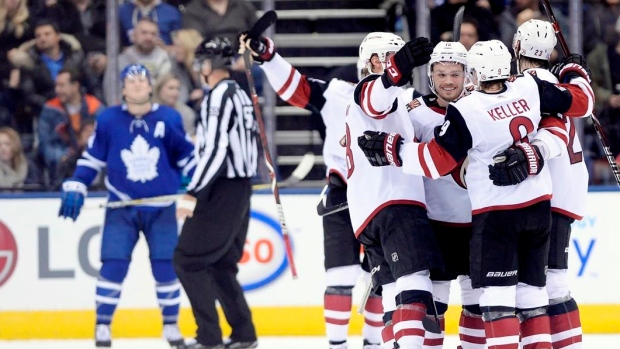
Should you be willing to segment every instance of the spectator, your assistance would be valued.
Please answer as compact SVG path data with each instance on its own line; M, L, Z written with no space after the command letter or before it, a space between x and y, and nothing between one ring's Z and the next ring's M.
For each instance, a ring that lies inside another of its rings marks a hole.
M80 16L78 11L71 0L45 0L37 12L33 13L33 15L35 22L46 20L55 22L58 26L60 33L75 35L80 33L84 30L81 21L76 20Z
M3 87L5 86L12 68L8 57L11 51L19 46L26 41L33 37L32 28L29 20L30 16L26 3L27 0L0 0L0 78Z
M106 48L106 23L105 0L72 0L73 5L77 8L79 15L83 30L75 35L82 47L87 57L87 62L89 66L97 75L101 76L106 68L107 62L107 57L105 56Z
M80 143L80 134L83 130L85 123L92 123L104 107L98 99L88 94L82 94L80 82L81 78L78 71L69 69L62 69L57 75L55 87L56 97L46 102L41 113L38 125L39 151L50 177L50 183L55 186L62 183L56 175L59 162L63 159L75 155L80 155L84 147ZM74 172L68 172L69 176Z
M431 10L431 41L435 42L444 41L452 41L452 36L453 24L456 13L461 6L466 5L464 15L475 19L478 23L480 28L486 28L480 33L480 40L486 41L492 39L499 39L500 35L498 27L492 12L481 4L478 4L476 0L447 0L445 3ZM512 32L516 31L516 27Z
M585 59L591 64L592 74L592 86L595 96L595 105L598 117L604 130L612 153L619 161L620 147L620 35L612 27L608 27L604 42L599 42ZM590 184L611 184L613 180L610 174L608 164L598 140L591 127L585 128L584 145L585 158L590 174Z
M70 148L68 152L61 157L55 170L55 175L56 181L52 185L53 189L58 189L64 180L70 178L77 168L77 162L87 147L88 140L94 131L95 124L94 120L87 120L82 123L80 131L77 134L76 141L77 149ZM92 190L105 190L105 185L103 180L104 174L100 173L89 187Z
M192 0L188 3L186 12L183 15L183 27L189 29L195 29L199 31L203 37L212 36L225 37L229 40L233 47L238 47L238 38L239 34L251 28L257 19L256 10L252 4L245 0ZM245 92L249 95L249 88L245 74L245 68L243 60L236 57L233 61L230 71L231 78L236 81ZM255 64L252 70L254 76L257 93L262 95L262 72Z
M478 24L476 20L472 18L464 18L461 24L460 38L459 42L468 50L477 42L479 37L478 32Z
M144 18L137 22L134 33L134 37L135 41L133 45L124 50L118 57L117 63L119 71L131 64L139 64L143 65L148 69L152 79L155 81L162 75L171 71L172 63L168 53L162 48L157 46L157 43L160 39L157 24L150 19Z
M181 28L181 15L178 9L160 0L129 0L119 7L119 17L121 33L121 43L124 48L134 43L133 31L141 19L149 19L157 25L160 35L160 39L156 43L168 46L172 45L172 32Z
M183 28L190 29L196 29L203 37L210 36L225 37L232 43L233 47L238 47L238 35L242 32L248 30L257 21L256 10L250 2L243 0L191 0L186 7L186 11L183 15Z
M19 82L19 77L20 73L18 69L12 69L9 75L9 80L6 88L0 90L0 127L4 127L6 126L16 128L16 123L14 117L17 107L22 96L18 88Z
M0 188L4 189L21 188L25 185L29 185L38 184L38 172L32 162L27 159L23 150L19 134L14 129L7 127L0 127Z
M179 99L182 103L186 103L192 106L197 105L204 95L199 78L193 67L195 57L194 52L198 45L203 39L199 32L194 29L183 29L173 33L173 48L170 53L176 62L173 65L173 71L181 82L181 89Z
M607 28L613 27L620 16L620 0L599 0L591 8L590 15L593 17L592 22L595 26L595 28L599 41L602 42L606 39L607 31L606 33Z
M154 99L155 102L163 105L169 106L177 110L181 114L183 122L183 128L187 134L193 137L196 132L196 112L191 108L185 104L179 101L181 82L178 77L171 73L168 73L161 76L158 80L155 86Z
M58 73L61 69L66 68L77 70L82 77L82 84L88 92L101 99L101 88L98 84L95 76L88 67L79 43L73 36L60 33L56 24L49 21L41 21L35 27L35 39L21 45L10 57L12 64L21 69L21 75L19 85L24 95L23 101L29 109L27 113L28 119L22 121L20 132L32 133L32 117L40 114L44 103L55 96L55 81Z

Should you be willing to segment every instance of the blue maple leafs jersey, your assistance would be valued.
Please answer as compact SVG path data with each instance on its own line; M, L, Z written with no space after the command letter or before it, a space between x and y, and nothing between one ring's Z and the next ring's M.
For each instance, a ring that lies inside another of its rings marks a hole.
M181 186L181 175L191 176L195 167L194 147L187 137L183 129L181 117L177 111L170 107L153 104L150 112L139 119L128 112L125 105L109 107L102 112L97 119L94 133L89 139L87 149L78 161L74 179L89 185L103 168L107 166L106 186L109 191L109 201L128 200L165 195L176 194ZM166 206L171 203L154 203L147 206Z

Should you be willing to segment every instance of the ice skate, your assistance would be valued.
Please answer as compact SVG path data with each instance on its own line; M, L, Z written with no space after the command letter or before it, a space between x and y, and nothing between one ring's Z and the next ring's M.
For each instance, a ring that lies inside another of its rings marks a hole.
M181 349L186 349L187 347L183 337L179 329L177 324L164 324L163 329L163 336L168 342L172 348Z
M98 347L111 347L111 336L110 325L104 324L98 324L97 326L96 324L95 335L95 346Z
M258 342L257 341L245 342L235 342L231 341L231 342L226 343L225 348L228 349L246 349L257 348L258 344Z
M375 343L371 343L366 339L364 339L363 344L363 349L381 349L381 347L380 343L376 344Z

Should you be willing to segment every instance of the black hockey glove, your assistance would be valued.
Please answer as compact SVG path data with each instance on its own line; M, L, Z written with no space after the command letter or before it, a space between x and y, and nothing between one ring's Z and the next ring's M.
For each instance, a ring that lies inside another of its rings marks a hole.
M591 84L591 72L588 66L587 62L583 56L579 54L574 53L564 58L560 63L553 66L550 71L557 77L560 83L567 83L571 80L576 77L582 77L586 79Z
M386 88L390 86L404 86L410 81L411 75L414 68L425 64L430 61L430 56L433 50L433 45L426 37L419 37L408 42L397 52L387 60L385 70L382 77L383 84Z
M501 153L493 156L494 165L489 165L489 177L495 186L506 186L515 185L520 183L527 179L529 175L535 175L541 172L544 165L544 160L538 146L524 143L510 147Z
M251 38L247 36L248 32L245 32L240 35L240 45L244 45L245 47L250 49L252 57L257 64L261 64L267 61L271 61L275 54L275 44L270 38L261 36L257 38Z
M363 136L358 137L358 145L372 166L382 166L393 165L399 167L403 165L399 155L400 146L402 143L402 138L400 134L396 133L389 133L373 131L365 131Z

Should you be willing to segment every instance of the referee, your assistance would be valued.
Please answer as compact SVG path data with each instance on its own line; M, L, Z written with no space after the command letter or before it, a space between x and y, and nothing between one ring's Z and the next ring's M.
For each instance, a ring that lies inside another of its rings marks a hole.
M197 325L196 342L189 349L233 349L256 348L257 338L249 307L237 278L238 269L237 264L241 258L249 224L251 189L251 177L255 176L257 169L257 128L251 100L248 96L230 76L228 70L234 50L226 38L211 37L204 40L197 48L195 54L202 78L209 88L201 104L201 113L196 136L196 150L199 161L187 191L177 207L177 218L185 220L174 255L175 269L189 299ZM216 299L221 304L225 316L232 329L229 343L224 346L216 306Z

